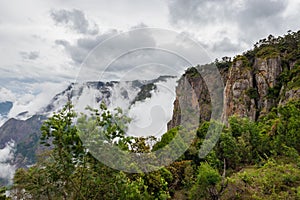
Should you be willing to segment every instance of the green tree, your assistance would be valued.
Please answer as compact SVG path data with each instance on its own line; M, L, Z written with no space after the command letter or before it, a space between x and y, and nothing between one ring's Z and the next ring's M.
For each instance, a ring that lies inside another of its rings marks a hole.
M211 199L216 200L220 198L221 193L223 190L223 188L219 188L219 183L221 183L222 177L218 172L217 170L213 168L207 163L201 163L201 164L198 170L197 179L190 192L190 199L196 200L199 199Z
M121 186L116 185L117 179L111 177L122 177L117 175L119 172L108 167L99 162L93 157L83 145L80 139L77 128L74 124L74 119L76 115L72 108L71 103L68 103L60 112L56 113L45 122L42 127L42 143L47 146L51 146L51 150L45 152L36 164L27 170L21 168L15 173L13 191L15 196L25 199L31 198L36 199L116 199L121 194L117 189ZM108 129L107 134L111 133L108 138L112 140L115 136L114 127L110 117L104 117L98 122L103 126L107 125ZM103 115L107 115L108 111L104 109Z

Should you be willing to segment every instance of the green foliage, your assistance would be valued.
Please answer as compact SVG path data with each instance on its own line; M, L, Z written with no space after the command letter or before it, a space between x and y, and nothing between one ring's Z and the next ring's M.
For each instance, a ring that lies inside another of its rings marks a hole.
M265 59L276 57L280 56L279 55L279 50L273 46L266 46L262 48L256 53L256 55L257 57Z
M206 121L202 123L201 124L197 130L197 137L200 138L204 139L206 134L207 134L210 124L211 123Z
M255 55L259 57L266 58L270 58L280 56L278 55L282 56L288 60L293 61L299 59L300 55L299 48L300 35L300 31L296 32L292 32L290 31L283 37L280 36L276 38L275 37L271 35L267 38L266 39L262 39L254 45L254 47L253 51L251 51L247 52L247 55Z
M142 153L159 150L169 144L178 135L179 127L172 129L162 136L161 141L157 142L151 149L147 143L150 139L155 142L155 138L134 138L125 136L126 124L129 120L118 109L114 112L108 111L105 105L101 105L99 109L91 109L91 117L83 116L77 120L78 124L74 126L73 122L76 115L72 109L72 105L68 104L61 112L55 114L44 123L43 128L42 142L46 145L51 145L52 149L45 152L35 165L26 170L21 168L16 172L12 192L14 198L27 199L31 198L38 199L169 199L175 196L192 199L249 198L278 198L285 199L290 194L294 197L299 196L300 180L299 174L300 159L299 155L300 149L300 101L293 101L274 109L257 123L245 118L239 118L234 116L229 119L229 126L224 128L216 146L203 160L198 157L199 150L203 145L210 126L217 126L218 122L203 122L197 131L197 136L186 154L172 165L150 173L128 174L114 170L104 165L93 157L82 143L79 137L82 133L78 130L85 130L101 143L113 144L117 145L124 151L130 151L138 153ZM93 130L100 130L103 128L102 136L92 134ZM237 172L244 167L245 171ZM277 162L271 161L276 159L281 160ZM224 171L221 177L220 171ZM134 166L140 168L143 166Z
M242 65L245 67L249 67L250 65L250 63L247 57L243 55L239 55L237 56L233 59L233 63L235 63L239 61L242 61Z
M280 106L271 113L266 116L259 124L262 133L267 136L267 140L264 141L270 152L275 155L282 155L283 145L289 147L296 149L299 153L300 149L299 141L300 135L300 101L298 100L296 101L292 101L283 106Z
M185 71L184 76L189 76L187 77L195 78L200 77L200 73L198 71L196 67L192 67L190 68L189 68Z
M145 174L142 174L142 177L148 187L148 191L152 198L155 199L155 198L160 199L167 199L170 197L168 189L168 183L166 180L168 179L170 182L172 179L172 175L167 169L163 168L163 169L149 173Z
M299 195L298 189L300 185L300 171L298 167L293 164L282 164L269 160L263 167L259 168L247 168L241 172L239 172L230 178L230 182L227 190L223 196L224 199L236 199L234 198L243 199L298 199Z
M179 127L176 127L171 129L162 136L160 141L155 144L152 149L152 151L157 151L157 150L162 148L169 144L177 134L179 129Z
M280 92L281 88L281 85L276 85L273 87L268 88L267 93L267 98L272 99L278 99L279 97Z
M241 160L240 155L238 151L238 145L236 139L237 138L234 138L230 132L226 133L223 133L220 138L220 147L219 154L221 157L226 159L227 165L231 167L231 168L235 168L240 161Z
M119 143L124 142L125 138L125 132L127 129L127 125L130 121L130 119L124 115L122 110L119 108L114 109L114 111L109 111L104 103L100 103L100 109L93 109L88 107L87 109L91 112L91 116L83 115L77 120L78 134L87 144L93 143L97 142L99 146L103 146L106 143L115 143L115 144Z
M147 190L148 186L145 185L144 180L140 177L135 180L131 180L123 173L121 171L117 178L119 180L118 183L121 187L120 188L120 194L119 199L126 199L130 200L143 199L151 199L151 195L149 194Z
M217 170L213 169L210 165L206 163L202 163L199 168L198 171L197 178L196 182L191 189L189 197L194 200L201 199L215 199L216 196L218 196L217 188L217 184L222 180L221 176L218 172Z
M41 143L46 146L50 146L49 142L48 144L49 138L54 146L54 153L62 159L63 155L66 160L66 164L72 163L72 155L78 156L82 156L81 155L84 151L81 141L77 133L77 128L74 126L72 124L76 114L72 109L73 107L70 102L58 113L56 113L44 123L41 129L42 131Z
M230 68L232 64L231 58L230 57L226 57L226 56L222 58L223 59L219 61L217 58L214 63L217 67L219 70L226 69Z
M292 70L290 70L290 80L287 85L287 88L290 89L299 89L300 87L300 64L298 61L298 64L297 62Z
M258 94L257 90L254 88L248 88L250 89L246 90L246 95L247 95L252 99L257 99L259 97Z
M134 138L125 136L126 124L129 119L123 115L121 110L117 109L114 113L110 112L104 104L100 104L100 109L90 109L92 113L89 118L85 115L78 119L80 121L78 129L73 123L76 115L72 109L72 105L69 103L58 113L56 113L46 121L42 127L42 136L41 140L44 145L53 147L50 151L46 151L40 158L36 164L28 169L19 169L16 173L14 179L14 184L12 190L12 196L17 199L118 199L170 199L168 182L172 182L173 178L172 174L168 170L164 168L159 171L139 175L126 174L110 168L101 163L93 157L82 143L79 136L81 134L79 128L88 132L98 129L102 129L103 136L97 137L93 134L91 139L100 139L96 141L110 145L114 144L119 145L121 149L126 151L149 152L150 148L146 144L146 138ZM129 145L134 148L129 150Z

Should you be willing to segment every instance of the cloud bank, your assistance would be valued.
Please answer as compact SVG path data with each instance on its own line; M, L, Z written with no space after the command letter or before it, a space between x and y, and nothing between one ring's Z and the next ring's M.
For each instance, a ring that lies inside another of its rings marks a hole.
M0 178L4 179L10 183L11 183L13 177L15 172L16 168L15 166L11 164L12 160L14 159L15 145L13 141L7 143L5 147L2 149L0 149Z
M179 28L184 27L197 34L200 41L209 41L210 45L210 49L218 55L222 53L236 54L238 52L244 51L260 39L266 37L270 34L276 35L285 33L291 29L296 30L300 28L300 26L295 24L295 16L300 16L299 12L294 9L291 9L291 5L300 8L299 1L289 0L285 1L277 0L201 0L188 0L184 1L178 0L168 0L169 14L170 12L169 19L170 23ZM198 29L198 33L194 32Z

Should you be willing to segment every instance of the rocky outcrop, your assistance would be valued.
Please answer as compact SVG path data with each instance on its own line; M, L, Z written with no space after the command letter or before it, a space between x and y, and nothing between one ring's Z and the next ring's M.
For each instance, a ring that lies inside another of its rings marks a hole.
M178 86L176 89L176 98L173 105L174 105L173 116L172 120L168 124L168 129L180 125L183 119L182 118L183 115L182 112L187 112L188 110L192 111L198 110L200 111L199 116L199 120L201 121L205 120L209 120L210 114L210 104L211 102L208 90L204 80L199 73L196 68L191 68L180 78L178 82Z
M224 121L227 122L228 118L233 115L244 117L248 117L253 120L257 120L261 116L266 114L270 109L278 104L278 99L276 95L271 97L270 92L278 87L280 83L278 80L280 75L282 72L282 63L280 57L269 58L265 59L261 58L255 58L254 65L251 67L244 56L242 59L233 62L227 82L225 87L224 100L225 98L224 109Z
M278 79L280 75L282 72L281 60L280 56L275 58L271 58L267 59L256 58L255 61L254 68L256 84L258 94L258 98L257 102L258 102L257 108L260 114L261 115L265 114L273 107L278 103L278 101L274 96L268 97L268 93L270 89L274 89L279 84Z
M296 89L293 89L286 91L283 97L283 99L282 97L279 103L281 105L285 104L289 101L297 99L300 99L300 88Z
M256 114L256 110L255 101L250 94L248 93L254 89L254 84L253 73L247 63L242 60L234 61L230 70L229 76L225 87L224 94L223 121L227 121L229 116L234 115L238 115L244 117L249 117L255 120Z
M183 76L179 79L177 88L176 89L176 99L173 105L174 106L172 119L168 122L168 130L172 128L183 124L182 118L183 114L187 117L186 121L193 120L188 123L193 124L198 124L201 122L209 120L211 116L212 112L212 104L216 106L223 107L219 106L223 101L223 88L218 86L220 85L219 81L224 81L228 75L228 69L222 69L219 74L216 74L214 70L210 72L210 65L205 66L199 66L188 69ZM211 95L218 95L219 92L222 96L214 96L214 99L218 102L212 102ZM210 92L209 89L212 90L217 92ZM219 80L220 78L220 74L223 80ZM199 113L195 114L195 110Z
M283 62L281 57L278 55L271 57L254 57L251 63L246 56L237 56L233 61L231 65L227 71L220 71L225 83L224 90L224 100L222 117L223 122L227 123L230 116L234 115L242 117L247 117L253 120L256 120L268 113L273 107L279 104L283 104L292 99L300 99L300 91L299 87L295 87L291 88L291 81L297 82L299 73L295 75L296 71L299 66L296 62ZM182 77L188 77L188 79L196 93L196 97L194 98L186 99L186 101L192 101L193 104L197 103L200 108L200 120L209 120L211 112L210 96L204 81L201 76L196 78L192 76L192 72L188 70ZM180 116L178 98L174 103L174 111L172 120L168 124L168 129L180 125ZM287 81L284 83L281 76L284 71L289 71L294 70L294 76L291 72ZM182 86L182 80L180 80L177 89L177 94L179 94Z

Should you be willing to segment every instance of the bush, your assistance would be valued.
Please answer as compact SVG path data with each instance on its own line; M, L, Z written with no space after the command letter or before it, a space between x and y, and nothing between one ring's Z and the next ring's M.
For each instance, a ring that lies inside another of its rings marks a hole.
M252 99L257 99L258 97L258 93L256 89L254 88L248 88L250 89L246 90L246 95L247 95Z
M265 59L272 58L279 56L279 50L276 48L272 46L267 46L265 47L264 47L257 52L256 55L257 57Z
M195 199L193 200L202 199L214 199L213 196L218 195L218 191L217 184L223 179L220 175L217 170L213 169L208 163L202 163L199 168L198 171L197 180L193 187L192 188L190 194L190 199Z

